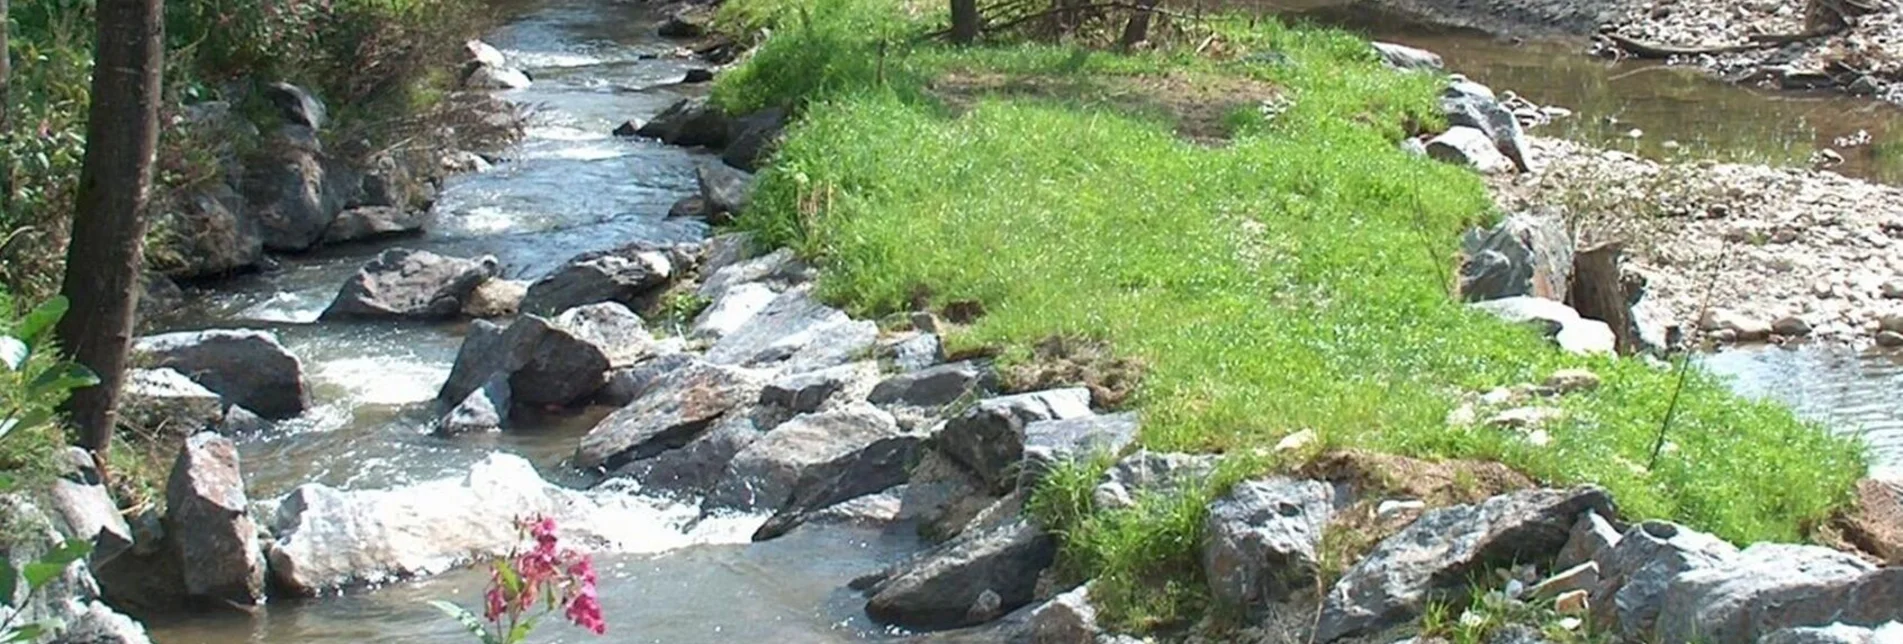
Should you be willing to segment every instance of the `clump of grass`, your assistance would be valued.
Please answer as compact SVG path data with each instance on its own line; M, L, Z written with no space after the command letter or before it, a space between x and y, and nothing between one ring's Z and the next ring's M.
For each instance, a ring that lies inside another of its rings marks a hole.
M741 223L765 243L790 246L823 265L821 294L867 318L969 300L986 312L949 340L954 346L999 348L1006 363L1030 356L1039 342L1057 336L1099 343L1143 366L1141 385L1128 401L1144 415L1143 445L1153 450L1249 453L1310 427L1324 444L1420 457L1498 460L1549 484L1597 483L1610 489L1629 516L1679 520L1734 540L1793 539L1843 501L1863 467L1859 449L1773 405L1739 400L1712 377L1692 373L1672 433L1677 449L1654 469L1643 468L1676 375L1633 361L1565 356L1530 329L1502 323L1453 301L1444 280L1461 230L1495 220L1484 186L1468 171L1411 157L1393 144L1410 125L1431 121L1436 80L1384 70L1359 40L1337 32L1267 23L1255 30L1218 21L1229 54L1215 61L1172 50L1122 56L1038 44L955 51L928 46L896 55L883 78L837 59L877 38L834 23L837 0L823 0L803 21L786 25L718 90L731 107L790 101L805 105ZM1061 512L1066 564L1095 578L1111 622L1133 627L1179 623L1205 603L1194 563L1208 491L1148 499L1125 511ZM1238 113L1228 145L1199 145L1174 136L1171 118L1092 96L990 95L951 111L933 98L926 81L951 71L1005 75L1139 74L1181 69L1271 82L1288 97L1281 110ZM1445 424L1458 392L1535 381L1561 367L1591 367L1605 379L1598 391L1564 398L1567 420L1548 429L1550 444L1534 447L1515 433ZM820 82L788 80L809 70L784 66L825 54L825 69L850 69Z

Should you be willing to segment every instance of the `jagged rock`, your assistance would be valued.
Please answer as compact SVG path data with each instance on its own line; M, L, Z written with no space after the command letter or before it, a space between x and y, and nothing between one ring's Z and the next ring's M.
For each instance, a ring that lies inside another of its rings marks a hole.
M700 195L708 206L708 218L711 223L720 224L729 222L744 210L751 198L756 178L750 173L723 165L706 164L698 167L697 174Z
M1096 456L1118 456L1136 441L1140 428L1136 413L1122 413L1110 415L1097 415L1032 422L1024 426L1020 487L1031 488L1046 474L1062 464L1087 460Z
M399 248L387 250L361 268L353 278L345 283L334 300L320 317L327 320L392 318L407 319L447 319L460 315L465 302L476 288L499 272L499 264L492 255L474 259L446 257L434 253Z
M648 361L629 368L618 369L611 373L608 383L597 393L596 404L619 408L627 405L646 393L662 376L696 362L696 356L686 353L664 353Z
M1157 453L1141 450L1120 460L1104 473L1093 493L1093 502L1099 509L1120 509L1134 506L1137 494L1142 492L1173 494L1207 482L1220 457L1213 455L1194 455L1178 453Z
M248 213L246 201L228 184L220 182L185 197L183 206L172 216L171 225L176 233L167 240L171 248L169 256L176 259L176 263L155 262L153 266L172 278L185 279L223 275L258 266L264 259L264 242L258 221Z
M806 467L792 486L786 501L771 518L754 533L753 541L762 541L778 537L809 520L811 516L850 500L876 494L904 484L910 475L909 468L918 458L923 438L910 435L898 435L880 438L864 446L822 463ZM895 518L899 510L900 498L894 495L892 511Z
M463 86L470 89L509 90L526 88L532 85L532 79L528 74L521 70L504 66L477 65L470 68L463 80Z
M631 478L640 483L643 490L699 497L703 496L723 479L729 463L742 450L764 435L753 420L742 414L730 413L714 421L711 428L682 447L666 450L647 458L630 462L614 471L614 476Z
M1856 485L1856 500L1853 509L1840 515L1835 523L1846 539L1858 549L1871 555L1887 565L1903 565L1903 481L1887 474L1860 480Z
M36 593L28 595L25 583L12 586L12 595L4 598L9 607L0 607L0 614L16 626L53 620L63 624L50 634L24 641L96 644L150 644L142 626L98 601L101 588L84 563L76 562L48 578ZM0 495L0 520L9 537L0 552L15 571L22 570L59 546L68 538L56 520L21 494Z
M920 533L929 539L941 540L954 535L995 500L982 481L936 449L924 451L917 466L913 469L901 499L900 521L918 521Z
M776 291L784 291L810 280L813 273L812 268L800 260L788 249L780 249L768 254L734 263L715 270L702 281L698 294L708 298L717 298L729 289L741 284L756 283L767 286Z
M863 394L869 381L877 376L877 365L862 362L780 377L767 385L761 392L759 402L763 405L771 405L781 410L795 414L820 411L826 402L837 394L846 391L849 398L853 389Z
M664 286L673 273L672 263L663 252L645 251L626 256L614 254L578 258L532 284L520 303L521 311L534 315L553 316L576 306L611 301L627 304Z
M438 401L446 405L458 404L498 374L508 374L521 365L521 358L510 334L509 329L486 320L475 320L469 326L450 373L438 396Z
M728 463L727 472L707 497L704 507L709 509L778 510L788 502L796 485L809 470L838 461L841 468L851 462L850 456L875 442L899 434L896 422L890 415L869 405L861 403L828 412L802 415L780 425L745 447ZM817 477L831 479L827 472L816 472ZM827 499L826 505L844 499Z
M1597 589L1600 582L1598 564L1591 560L1557 573L1527 589L1524 596L1538 599L1553 598L1575 592L1588 593Z
M1454 506L1427 512L1401 532L1385 540L1344 575L1327 594L1315 634L1316 642L1332 642L1349 636L1373 633L1417 616L1430 603L1463 591L1469 577L1499 566L1550 558L1564 545L1575 522L1584 511L1612 514L1612 501L1602 489L1587 487L1568 490L1535 489L1493 497L1479 504Z
M428 218L428 211L407 211L401 208L384 206L350 208L341 212L326 228L322 241L328 244L377 239L421 232Z
M462 313L466 316L477 318L495 318L512 316L519 312L521 300L525 297L529 283L524 281L495 278L482 282L465 300Z
M79 447L69 447L58 455L59 476L53 481L48 497L54 516L60 520L65 534L88 541L95 548L91 558L96 562L115 556L132 545L132 532L104 484L96 464L90 453Z
M844 525L866 527L884 526L894 522L899 518L903 485L850 499L802 515L798 525ZM757 541L764 537L757 530L753 538ZM768 529L763 525L762 530Z
M1319 548L1323 529L1333 514L1334 489L1325 482L1294 480L1280 477L1239 483L1229 493L1211 505L1205 523L1207 538L1200 557L1213 599L1228 607L1252 608L1283 600L1295 590L1312 587L1320 568Z
M435 432L438 436L454 436L459 434L494 431L503 429L509 417L511 401L508 379L501 374L497 374L449 411L438 423Z
M1072 388L1015 395L978 401L972 408L949 420L937 437L938 449L975 474L992 490L1004 491L1016 480L1017 467L1024 457L1026 425L1039 421L1079 418L1092 415L1088 389Z
M741 327L723 338L706 352L705 359L711 363L774 369L787 373L810 371L843 364L858 357L877 340L877 326L871 322L854 320L839 310L823 305L812 299L809 289L800 288L783 293Z
M307 89L286 82L272 82L262 88L263 96L280 110L280 116L288 123L307 127L313 130L322 130L327 120L327 109L323 102Z
M1493 142L1484 131L1470 127L1456 126L1428 140L1425 147L1426 153L1431 159L1472 168L1484 174L1495 174L1509 171L1512 167L1511 161L1495 148Z
M997 389L996 373L986 366L968 360L898 375L881 382L873 388L868 397L869 402L881 405L899 404L923 407L941 407L966 397L981 397L991 393Z
M1903 623L1891 622L1874 629L1836 623L1825 626L1787 628L1774 632L1759 640L1759 644L1886 644L1903 640Z
M553 320L555 326L598 349L612 370L631 367L653 355L657 346L656 339L646 330L644 321L624 305L612 301L571 307Z
M888 363L899 373L909 373L924 370L943 363L946 358L939 336L933 333L921 332L915 332L880 341L877 355L881 361Z
M257 221L264 249L285 252L303 252L317 244L338 214L356 197L362 186L361 177L343 162L322 153L313 131L293 125L275 134L262 147L262 152L246 159L240 190L252 220Z
M739 370L702 362L695 362L661 376L638 399L600 421L583 439L575 459L576 465L583 468L602 467L617 468L624 463L643 459L686 445L696 439L720 416L756 399L762 385Z
M717 148L725 146L730 139L730 124L727 116L703 97L681 99L638 129L637 136L661 140L665 143L686 147L701 146Z
M219 424L225 416L225 404L219 395L193 381L175 369L136 369L129 371L121 399L119 417L123 424L159 435L188 436Z
M1457 76L1441 94L1440 103L1450 126L1472 128L1481 132L1497 151L1511 162L1512 166L1523 172L1530 171L1530 157L1522 128L1517 118L1500 103L1489 88Z
M503 53L493 46L480 40L470 39L465 42L464 46L465 62L480 65L499 66L506 65L506 59Z
M1610 354L1615 352L1616 338L1610 327L1601 321L1581 318L1576 310L1559 302L1542 298L1519 296L1472 303L1471 307L1487 312L1507 322L1528 322L1542 325L1547 335L1564 350L1577 354Z
M481 319L473 323L438 399L446 404L459 403L493 377L507 376L513 402L530 405L568 405L586 398L605 387L610 369L631 366L654 351L655 344L637 316L617 303L603 303L574 308L553 320L531 315L522 316L506 329Z
M1629 638L1649 637L1664 605L1667 590L1674 578L1685 572L1728 565L1739 553L1736 547L1716 537L1668 523L1653 521L1634 526L1623 535L1616 546L1599 552L1593 559L1599 566L1602 584L1590 599L1595 622L1610 625L1610 632Z
M1615 547L1620 543L1622 536L1608 521L1595 512L1582 515L1576 523L1566 544L1556 557L1555 567L1563 569L1569 568L1598 559L1601 553Z
M787 112L782 108L775 107L741 117L732 123L733 136L722 156L723 162L732 167L748 172L757 172L765 156L776 143L786 124Z
M671 205L666 216L671 219L681 218L702 219L709 219L716 216L706 199L698 194L681 198Z
M280 590L295 596L314 596L340 588L450 570L463 562L502 556L522 545L516 522L519 518L540 515L556 519L563 543L609 550L664 536L643 529L653 518L623 504L621 493L597 497L544 482L527 459L497 452L471 467L466 476L428 481L398 488L342 491L315 482L297 487L278 504L274 521L275 542L270 551L271 572Z
M214 433L200 433L189 438L181 450L168 481L166 493L168 533L181 561L187 595L203 599L245 605L257 604L264 599L265 564L257 536L257 528L250 519L236 444Z
M1669 581L1657 623L1657 638L1669 642L1711 641L1720 642L1752 642L1783 628L1826 625L1837 620L1854 625L1870 626L1903 619L1903 569L1877 571L1876 567L1848 554L1818 546L1765 543L1754 545L1719 566L1684 571Z
M1089 600L1090 585L1086 584L1059 595L1034 609L1030 614L1030 643L1035 644L1095 644L1103 633L1097 623L1096 610Z
M1444 64L1441 56L1429 51L1397 44L1376 41L1370 44L1389 66L1404 70L1422 70L1441 69Z
M780 294L764 284L754 283L741 283L724 290L709 306L696 316L690 330L690 336L697 339L719 340L739 329L776 299Z
M1573 243L1563 224L1554 217L1515 213L1490 230L1472 229L1463 238L1462 244L1465 257L1460 270L1461 292L1465 301L1474 302L1517 296L1530 296L1565 302L1573 263Z
M762 252L757 249L753 237L748 233L741 232L720 234L709 239L703 244L700 267L704 274L711 275L725 268L760 256Z
M983 593L989 591L999 596L998 610L1011 611L1032 602L1038 575L1053 562L1056 552L1055 538L1020 517L993 529L952 542L918 559L879 584L866 608L868 615L880 623L923 629L953 628L972 625L970 609Z
M134 363L151 368L176 370L200 385L219 394L226 402L246 408L266 418L279 419L296 416L310 406L310 392L304 378L301 362L280 344L271 332L248 330L208 330L171 333L140 338L133 346Z

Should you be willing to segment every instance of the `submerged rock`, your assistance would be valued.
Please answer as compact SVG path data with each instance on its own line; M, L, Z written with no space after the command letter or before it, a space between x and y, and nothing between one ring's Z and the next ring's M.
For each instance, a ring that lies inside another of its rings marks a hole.
M174 369L221 396L228 403L244 407L266 418L275 419L294 417L310 407L310 392L303 373L301 361L281 345L274 334L266 331L244 330L207 330L172 333L143 337L135 342L132 349L134 362L147 367Z
M334 300L320 317L327 320L392 318L433 320L453 318L460 315L468 298L483 282L496 276L500 267L493 256L471 259L445 257L434 253L399 248L387 250L361 268L353 278L345 283Z
M683 98L637 129L636 135L643 137L658 139L665 143L687 147L702 146L719 148L726 146L731 136L729 119L719 108L712 106L705 97Z
M1323 530L1333 514L1334 490L1325 482L1273 478L1240 483L1211 505L1204 525L1207 536L1201 555L1205 577L1209 580L1212 598L1224 605L1247 609L1281 601L1297 590L1313 587L1320 565L1320 545Z
M409 211L396 207L379 206L352 208L341 212L330 224L324 234L323 243L330 244L379 239L421 232L428 218L428 211Z
M250 517L236 445L224 437L208 432L192 436L180 451L168 482L166 493L168 533L182 564L186 593L194 598L245 605L260 604L264 597L265 564L257 536L259 532Z

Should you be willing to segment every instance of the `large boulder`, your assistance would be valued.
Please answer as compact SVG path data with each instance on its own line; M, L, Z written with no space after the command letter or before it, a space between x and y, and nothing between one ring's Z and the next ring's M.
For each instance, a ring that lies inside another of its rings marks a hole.
M360 176L343 162L323 154L313 132L288 125L263 146L264 152L247 159L241 189L248 211L260 227L264 249L283 252L302 252L310 249L320 241L334 220L356 196L362 186Z
M985 621L985 614L1007 612L1029 604L1034 599L1038 576L1054 562L1057 546L1054 537L1020 517L983 532L971 534L920 557L876 585L866 608L868 615L881 623L917 629L939 629L969 626ZM978 611L972 610L989 594L992 605Z
M753 540L760 541L775 538L840 504L886 491L903 484L908 480L911 465L918 459L923 439L913 435L898 435L883 438L826 462L804 468L789 494L788 499L769 520L753 533ZM895 518L902 503L900 495L892 495L892 512Z
M1498 151L1485 132L1471 127L1456 126L1426 141L1425 149L1427 156L1439 161L1471 168L1485 174L1494 174L1506 172L1512 169L1511 161Z
M1589 597L1595 621L1608 626L1610 632L1629 638L1642 638L1650 635L1663 607L1667 588L1680 573L1728 565L1740 553L1736 547L1716 537L1666 522L1647 522L1631 527L1612 548L1601 550L1591 558L1600 568L1601 586Z
M687 445L699 437L721 416L756 399L762 384L741 370L702 362L695 362L661 376L635 401L604 418L584 436L574 460L577 466L585 468L602 467L617 468L626 463L653 457L666 451Z
M836 406L838 401L862 399L879 373L877 365L870 362L859 362L813 371L782 376L769 383L761 392L759 403L789 414L800 414L820 411L830 406Z
M991 489L1002 492L1015 483L1019 465L1025 454L1025 426L1035 422L1079 418L1091 416L1089 391L1080 387L1014 395L983 400L948 421L936 440L939 450L975 474Z
M1325 482L1273 478L1238 483L1229 493L1212 504L1205 522L1206 537L1200 559L1214 599L1223 605L1238 608L1255 608L1285 599L1294 591L1312 587L1320 568L1320 547L1322 532L1333 514L1334 488Z
M366 206L344 210L333 220L325 231L322 241L327 244L374 240L417 233L421 232L430 215L426 210L407 210L403 208L390 206Z
M0 608L0 613L17 625L53 621L59 624L51 633L30 641L93 644L150 644L142 625L104 605L100 598L101 589L84 562L74 562L50 577L31 595L26 584L11 584L11 595L4 598L9 608ZM14 570L23 570L64 543L71 535L63 531L57 520L21 494L0 495L0 527L4 527L8 537L0 553Z
M265 565L256 527L249 514L236 444L212 432L193 435L181 449L167 485L167 531L181 561L187 595L204 600L245 605L259 604L264 598Z
M687 147L700 146L723 148L731 138L731 125L726 114L703 97L681 99L635 131L637 136L658 139L665 143Z
M1440 104L1450 126L1472 128L1484 134L1487 140L1521 172L1530 172L1529 154L1522 127L1512 112L1502 105L1488 87L1456 76L1443 91L1440 98Z
M857 358L877 341L878 330L874 322L853 320L842 311L821 304L812 298L809 288L796 288L782 294L737 330L723 338L707 351L705 359L711 363L778 370L787 374L822 369L847 363Z
M327 121L327 107L315 94L300 86L284 82L273 82L263 86L261 90L262 96L270 102L278 111L280 116L286 123L307 128L314 131L323 129Z
M1903 619L1903 568L1882 570L1853 556L1824 547L1769 543L1753 545L1723 565L1681 572L1667 586L1656 629L1657 642L1752 642L1785 628L1829 625L1834 622L1867 627Z
M621 369L631 367L647 359L657 351L657 343L641 318L621 303L603 302L575 307L567 310L552 320L555 326L594 347L600 351L611 369Z
M473 322L438 399L446 405L458 405L495 376L507 377L510 399L524 405L570 405L591 396L606 386L611 370L631 366L652 353L656 345L637 316L618 303L602 303L575 308L552 320L532 315L521 316L506 329L483 320Z
M218 394L200 385L175 369L133 369L128 372L120 400L119 419L122 424L159 436L188 436L219 425L225 416L226 404Z
M491 256L474 259L448 257L429 252L397 248L384 251L375 259L365 265L344 285L321 317L328 320L389 318L429 320L454 318L461 315L465 302L481 283L496 276L500 270L497 260Z
M245 199L226 183L220 182L204 190L186 196L181 207L170 216L170 226L176 232L165 240L170 252L153 253L151 259L154 268L173 278L186 279L224 275L255 267L264 260L264 242L258 222L248 211Z
M1577 354L1613 354L1616 348L1616 335L1605 322L1582 318L1576 309L1559 302L1539 297L1516 296L1473 303L1469 306L1509 322L1537 324L1554 343L1567 352Z
M1385 540L1344 575L1327 594L1316 629L1314 641L1327 643L1351 636L1371 634L1406 621L1420 614L1432 602L1453 599L1466 590L1469 578L1497 567L1552 559L1569 538L1571 529L1581 514L1589 510L1612 515L1612 500L1601 488L1586 487L1567 490L1537 489L1496 496L1478 504L1454 506L1427 512L1401 532Z
M593 551L648 550L686 545L686 538L663 523L692 517L659 517L622 493L596 495L563 488L544 481L527 460L499 452L472 466L465 476L434 480L392 489L341 491L315 482L298 487L279 503L273 523L276 539L269 553L272 576L281 590L295 596L314 596L341 588L446 571L466 562L503 556L523 545L515 522L525 517L545 516L556 520L562 542Z
M705 508L777 511L787 503L796 485L809 470L831 463L842 467L851 461L847 458L879 440L897 435L899 431L895 420L888 413L861 403L828 412L801 415L773 429L741 450L728 464L727 472L706 498ZM892 476L895 480L886 488L901 482L903 476ZM825 505L838 501L843 499L828 499ZM824 473L818 473L819 478L832 478Z
M750 173L724 165L707 164L699 167L697 177L700 194L707 206L707 216L710 222L718 224L729 222L745 210L754 189L755 177Z
M576 259L530 285L520 304L521 311L534 315L553 316L574 307L601 302L633 303L638 298L665 286L673 272L672 264L666 254L658 251L640 251L628 255L612 254L585 256Z
M251 330L208 330L171 333L140 338L132 347L136 364L157 369L174 369L219 395L230 404L243 407L265 418L279 419L297 416L310 406L310 391L304 377L301 361L287 350L271 332Z
M438 401L446 405L457 405L500 373L505 377L521 365L521 359L513 342L519 338L511 336L511 329L486 320L474 320L469 325L464 340L452 365L451 371L439 393Z
M526 88L532 85L532 78L522 70L505 66L475 65L470 67L463 79L463 87L471 89L498 90L509 90Z
M1465 301L1474 302L1518 296L1529 296L1564 302L1572 269L1574 251L1570 236L1557 218L1527 214L1515 214L1507 218L1490 230L1472 229L1462 239L1464 259L1460 269L1460 291Z
M868 400L874 404L887 405L903 405L934 408L948 405L961 399L985 397L997 388L996 373L986 365L965 361L927 368L922 370L899 374L877 384L869 394Z
M733 122L731 127L733 135L722 156L722 161L732 167L748 172L757 172L765 158L777 141L786 124L788 116L786 109L775 107L741 117Z

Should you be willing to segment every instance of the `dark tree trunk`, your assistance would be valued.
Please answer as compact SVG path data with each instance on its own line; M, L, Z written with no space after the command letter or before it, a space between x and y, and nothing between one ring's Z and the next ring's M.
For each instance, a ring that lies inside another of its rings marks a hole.
M950 6L952 25L950 36L953 43L967 45L975 42L980 30L980 18L977 0L950 0Z
M114 430L117 399L123 383L143 260L144 212L150 188L158 131L157 112L162 76L162 0L99 0L96 9L97 39L85 151L63 286L72 312L60 321L57 335L75 360L98 373L101 384L76 391L66 406L79 430L79 444L95 453L102 464Z
M1617 352L1622 355L1632 355L1638 351L1639 345L1631 312L1631 295L1625 285L1622 267L1623 244L1606 243L1576 252L1568 293L1570 303L1582 317L1603 321L1611 328L1615 335Z
M1130 18L1119 42L1119 46L1126 51L1130 50L1148 39L1148 33L1154 14L1153 10L1160 0L1139 0L1140 9Z

